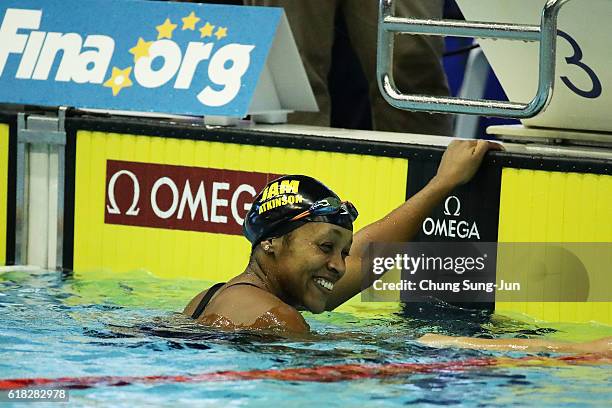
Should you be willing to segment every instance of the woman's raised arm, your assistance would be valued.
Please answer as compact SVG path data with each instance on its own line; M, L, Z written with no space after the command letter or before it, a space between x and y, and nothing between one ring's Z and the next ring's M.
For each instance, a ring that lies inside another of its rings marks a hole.
M363 228L355 234L350 253L346 260L346 273L336 284L328 301L327 310L332 310L361 291L362 282L361 261L368 244L372 242L403 242L410 241L417 233L423 221L431 212L454 188L469 181L477 171L487 150L503 150L500 144L482 140L474 141L456 140L450 143L441 160L436 176L420 191L400 206L379 220Z

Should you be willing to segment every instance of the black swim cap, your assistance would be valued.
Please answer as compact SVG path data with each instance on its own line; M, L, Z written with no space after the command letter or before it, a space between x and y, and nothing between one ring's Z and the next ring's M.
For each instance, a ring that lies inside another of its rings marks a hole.
M349 202L341 202L339 198L333 191L317 180L311 177L302 175L287 175L271 181L255 198L251 208L246 215L243 227L244 234L254 247L264 239L279 237L309 222L324 222L334 224L353 231L353 222L358 214L354 207Z

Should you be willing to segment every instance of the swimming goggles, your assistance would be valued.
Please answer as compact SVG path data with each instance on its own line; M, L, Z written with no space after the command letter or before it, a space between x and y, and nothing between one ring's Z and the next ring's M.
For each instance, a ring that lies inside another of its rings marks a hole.
M348 201L341 201L335 197L329 197L315 202L305 211L293 217L288 221L295 221L312 215L317 216L323 216L341 213L349 215L353 223L358 216L358 212L354 205Z

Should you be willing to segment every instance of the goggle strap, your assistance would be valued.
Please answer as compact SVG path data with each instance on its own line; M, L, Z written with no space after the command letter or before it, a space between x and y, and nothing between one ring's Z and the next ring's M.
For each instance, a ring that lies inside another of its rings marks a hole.
M309 210L307 210L291 218L289 221L295 221L305 217L309 215L310 215L311 211Z

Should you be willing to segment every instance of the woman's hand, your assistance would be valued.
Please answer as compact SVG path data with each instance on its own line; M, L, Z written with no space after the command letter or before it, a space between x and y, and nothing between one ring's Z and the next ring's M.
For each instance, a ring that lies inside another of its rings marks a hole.
M504 150L501 144L484 140L456 140L451 142L443 155L442 159L438 168L437 174L434 178L435 182L442 183L452 189L460 185L467 183L474 175L478 169L487 150Z

